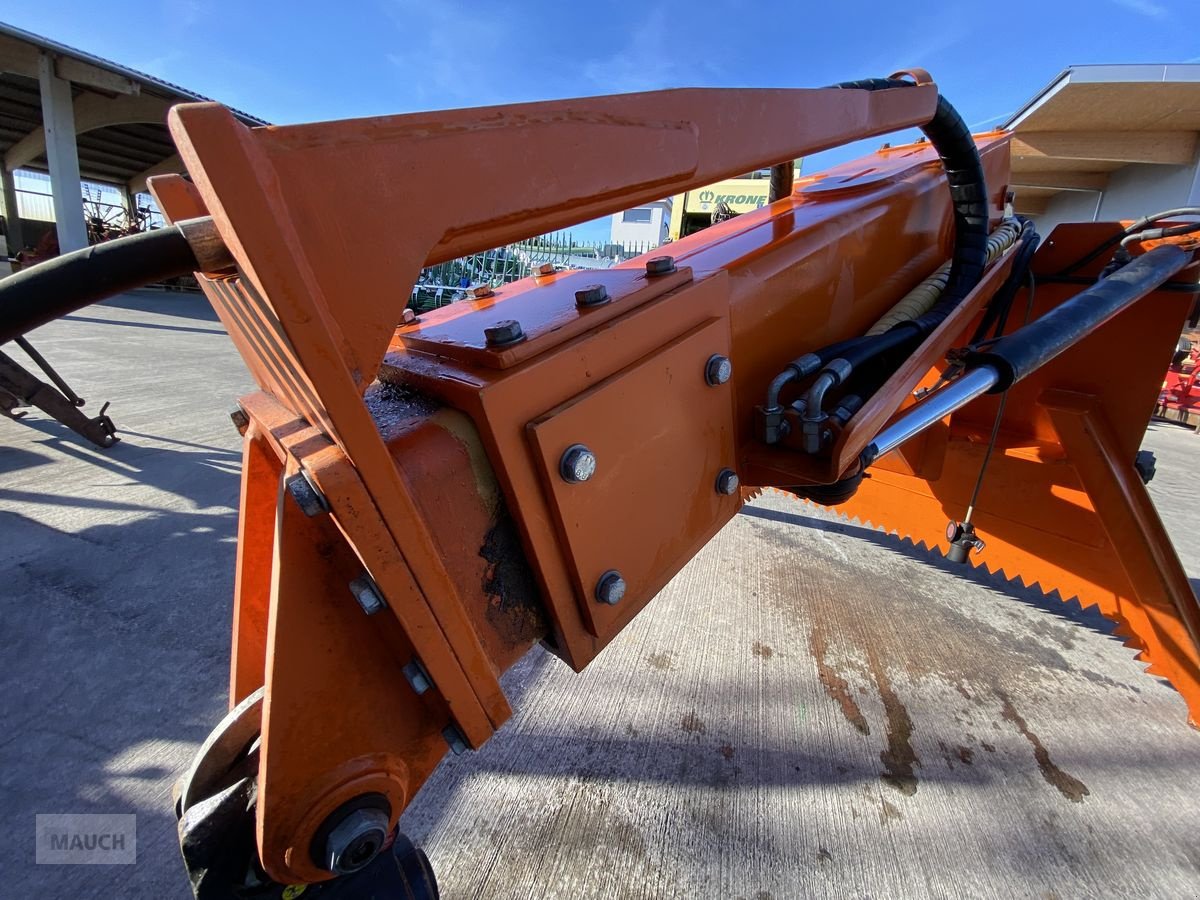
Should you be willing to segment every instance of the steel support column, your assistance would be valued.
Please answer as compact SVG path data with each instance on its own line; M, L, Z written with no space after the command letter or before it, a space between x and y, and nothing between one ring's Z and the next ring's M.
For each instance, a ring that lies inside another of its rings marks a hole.
M39 78L47 157L50 171L57 233L60 251L64 253L87 246L87 231L83 213L71 83L57 76L54 58L43 52L39 58Z
M25 247L23 229L19 212L15 187L14 173L0 163L0 186L2 186L7 244L9 256L14 256Z

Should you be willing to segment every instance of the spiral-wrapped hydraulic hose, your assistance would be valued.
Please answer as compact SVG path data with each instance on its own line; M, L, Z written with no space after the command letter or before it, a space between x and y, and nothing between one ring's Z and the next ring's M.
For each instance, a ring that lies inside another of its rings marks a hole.
M979 282L987 263L989 239L987 189L981 160L967 125L951 104L940 94L934 117L921 129L940 158L947 176L954 212L954 250L944 287L936 301L920 315L897 322L885 331L838 343L836 357L826 347L814 352L824 365L808 392L805 416L815 419L822 416L825 395L866 364L886 354L907 355L948 316ZM856 90L885 90L911 87L913 82L896 77L838 83L832 87Z

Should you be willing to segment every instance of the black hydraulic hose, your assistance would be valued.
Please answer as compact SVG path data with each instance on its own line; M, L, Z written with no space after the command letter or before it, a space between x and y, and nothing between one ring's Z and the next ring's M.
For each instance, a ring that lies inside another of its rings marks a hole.
M946 287L938 304L921 318L898 324L896 328L915 328L921 334L928 334L975 286L981 278L986 264L989 214L986 182L981 159L969 128L958 112L943 96L939 95L935 115L921 129L940 158L946 173L954 209L955 237L951 268ZM832 86L845 89L878 90L912 87L914 83L903 79L878 78L841 83Z
M0 343L4 343L48 322L118 293L203 269L179 225L174 225L82 248L34 265L0 281Z
M898 324L882 334L865 336L842 343L835 358L839 363L835 372L828 367L830 387L836 386L857 368L886 354L911 353L979 283L986 265L989 215L986 182L978 150L964 119L940 94L934 117L922 129L940 158L947 176L954 211L955 233L953 254L946 287L937 303L922 316ZM836 89L880 90L912 87L913 81L877 78L835 84ZM805 416L820 418L823 412L810 401ZM819 389L810 399L819 401L825 393ZM829 348L815 352L825 356Z
M1192 262L1193 254L1173 245L1162 245L1151 250L1044 315L967 358L968 369L990 367L998 374L990 393L1003 391L1052 359Z
M1014 298L1021 285L1025 283L1029 269L1041 239L1037 232L1029 228L1024 232L1008 277L990 302L981 321L969 343L973 346L983 340L994 325L997 338L1003 333Z

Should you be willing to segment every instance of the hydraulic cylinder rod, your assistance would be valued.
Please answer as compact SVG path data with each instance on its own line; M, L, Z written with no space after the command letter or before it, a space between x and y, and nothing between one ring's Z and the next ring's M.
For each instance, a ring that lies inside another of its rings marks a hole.
M1004 391L1084 338L1120 312L1152 291L1192 261L1192 254L1172 245L1163 245L1148 252L1033 322L1000 339L985 350L969 355L967 370L959 378L935 393L879 432L874 441L863 451L862 460L864 467L983 394Z

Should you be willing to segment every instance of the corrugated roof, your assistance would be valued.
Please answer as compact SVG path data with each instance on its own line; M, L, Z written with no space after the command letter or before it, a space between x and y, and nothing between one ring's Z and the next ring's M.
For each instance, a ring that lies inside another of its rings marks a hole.
M60 43L0 21L0 34L7 35L35 46L42 50L69 57L106 70L183 101L202 102L213 102L212 98L205 97L183 87L112 61ZM254 126L269 125L267 121L231 107L231 111L246 124Z

